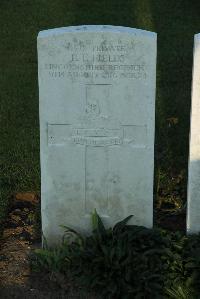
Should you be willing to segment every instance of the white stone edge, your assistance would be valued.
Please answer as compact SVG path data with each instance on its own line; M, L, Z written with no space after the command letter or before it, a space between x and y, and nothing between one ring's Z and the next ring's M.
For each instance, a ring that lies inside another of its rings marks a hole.
M200 39L200 33L198 33L194 35L194 40L198 39L199 37Z
M72 33L79 32L103 32L122 33L127 33L135 35L141 35L151 37L156 39L157 35L157 33L141 29L139 29L128 27L119 26L107 25L82 25L78 26L73 26L63 27L45 30L39 32L38 37L39 38L43 38L51 36L60 35L65 33L74 32Z
M191 130L192 118L193 102L193 98L194 80L195 60L197 41L200 40L200 33L194 35L193 48L193 60L192 73L191 92L191 97L190 116L190 121L189 140L189 145L188 164L188 173L187 192L187 205L186 212L186 231L188 235L198 233L192 229L191 230L190 219L190 213L189 213L191 197L190 196L190 185L190 165L191 147Z

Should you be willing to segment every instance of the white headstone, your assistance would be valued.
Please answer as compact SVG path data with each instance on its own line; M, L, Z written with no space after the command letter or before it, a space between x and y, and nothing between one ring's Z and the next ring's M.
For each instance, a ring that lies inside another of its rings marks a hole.
M190 147L189 162L188 185L188 192L187 215L187 233L196 233L200 232L200 34L196 34L194 41L194 51L193 72L192 95L191 119L190 138Z
M58 225L67 225L84 233L91 232L91 213L95 208L106 225L111 226L131 214L135 215L129 223L152 227L153 211L153 179L154 157L154 121L155 99L156 65L156 34L151 32L131 28L96 25L53 29L40 32L38 38L39 78L41 149L42 211L42 229L45 236L50 243L56 243L64 232Z

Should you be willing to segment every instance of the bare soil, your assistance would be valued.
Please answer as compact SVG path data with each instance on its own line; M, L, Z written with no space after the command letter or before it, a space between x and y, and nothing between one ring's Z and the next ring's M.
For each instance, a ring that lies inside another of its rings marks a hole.
M28 298L51 299L64 298L74 299L77 298L84 298L92 299L97 298L90 294L90 295L83 294L82 290L76 287L76 288L69 283L60 275L52 273L35 273L31 271L30 260L31 255L34 249L41 247L41 243L35 228L35 220L36 206L37 202L29 198L30 194L25 195L26 198L22 197L16 200L17 196L16 196L8 215L8 218L5 224L3 236L0 242L0 299L13 298L21 299Z

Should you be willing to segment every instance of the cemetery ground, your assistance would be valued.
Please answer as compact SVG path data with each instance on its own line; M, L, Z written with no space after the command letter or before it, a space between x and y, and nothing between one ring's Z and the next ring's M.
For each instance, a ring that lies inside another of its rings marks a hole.
M23 0L9 1L2 0L0 4L0 34L1 38L0 51L0 81L2 86L0 96L0 129L1 135L0 158L0 212L1 234L2 238L0 259L2 275L8 270L7 275L3 278L7 285L0 292L0 298L58 298L62 298L65 293L66 286L61 277L50 276L42 273L30 274L28 258L30 249L38 247L39 238L33 234L38 230L37 223L39 218L35 216L35 206L26 206L19 208L13 205L13 200L17 194L29 191L37 197L40 192L39 140L38 98L37 75L36 38L39 31L44 29L81 24L108 24L126 26L144 29L157 32L158 36L157 92L156 103L155 189L155 225L171 230L185 231L185 215L189 122L190 111L193 39L194 34L200 31L200 1L169 1L163 5L163 1L151 0L106 1L51 1L41 1L37 0L29 2Z

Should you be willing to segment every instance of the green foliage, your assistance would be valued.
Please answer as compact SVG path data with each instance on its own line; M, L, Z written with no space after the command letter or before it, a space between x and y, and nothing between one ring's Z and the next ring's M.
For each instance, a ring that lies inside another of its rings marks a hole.
M198 295L199 293L200 295L200 283L199 285L200 277L200 234L196 235L193 235L188 238L185 243L185 246L183 252L183 262L185 273L186 280L185 283L187 287L192 287Z
M129 216L122 221L118 222L113 228L106 229L101 219L95 210L92 216L92 234L88 236L84 236L69 227L62 226L65 231L62 244L59 248L53 249L38 250L36 253L36 263L39 268L47 269L51 271L59 271L67 276L69 272L73 280L84 289L95 291L104 298L149 298L178 298L182 299L193 298L200 292L200 288L198 283L200 278L200 236L186 237L179 233L170 233L157 229L149 229L142 227L127 224L132 216Z
M180 284L176 285L175 285L170 289L166 288L166 294L170 297L168 298L175 299L195 299L195 295L193 294L192 290L191 290L185 286Z
M56 248L52 249L47 248L43 249L36 249L33 256L31 261L32 269L37 272L41 269L53 272L61 272L64 270L63 267L69 260L68 257L69 252L68 251L68 247L63 244L62 245Z

